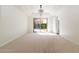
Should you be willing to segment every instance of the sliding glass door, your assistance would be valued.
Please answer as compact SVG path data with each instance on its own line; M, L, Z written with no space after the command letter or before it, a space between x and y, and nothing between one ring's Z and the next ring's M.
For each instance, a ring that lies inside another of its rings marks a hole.
M43 32L44 33L48 31L47 26L48 28L48 19L46 18L40 18L42 19L38 18L34 18L33 21L33 31L34 33L38 33Z

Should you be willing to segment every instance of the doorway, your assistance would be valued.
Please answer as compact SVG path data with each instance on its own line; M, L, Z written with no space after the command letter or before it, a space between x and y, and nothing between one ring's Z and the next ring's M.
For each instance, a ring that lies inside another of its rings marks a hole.
M43 33L48 32L48 19L46 18L34 18L33 21L33 32L36 33Z

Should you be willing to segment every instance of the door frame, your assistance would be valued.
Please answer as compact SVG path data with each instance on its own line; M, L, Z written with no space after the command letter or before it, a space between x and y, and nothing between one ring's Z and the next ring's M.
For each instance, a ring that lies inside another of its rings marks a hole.
M42 18L42 19L46 19L47 21L47 33L48 31L48 18ZM34 19L36 18L33 18L33 34L34 32ZM41 18L38 18L36 19L40 19ZM42 33L41 31L39 32ZM41 28L39 29L41 30ZM40 21L40 23L41 23L41 22Z

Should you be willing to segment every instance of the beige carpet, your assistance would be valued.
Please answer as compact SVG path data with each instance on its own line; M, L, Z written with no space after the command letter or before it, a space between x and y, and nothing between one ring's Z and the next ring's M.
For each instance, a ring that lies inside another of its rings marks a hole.
M15 40L9 43L4 46L0 47L0 52L21 52L25 53L23 52L28 53L62 53L67 52L65 53L72 52L79 52L79 46L74 44L74 43L71 42L57 35L51 34L40 34L42 33L37 34L33 33L34 34L27 34L22 37Z

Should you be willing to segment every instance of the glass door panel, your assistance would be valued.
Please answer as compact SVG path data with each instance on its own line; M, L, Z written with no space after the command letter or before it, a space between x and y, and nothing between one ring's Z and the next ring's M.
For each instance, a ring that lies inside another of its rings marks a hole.
M47 19L41 19L41 32L47 32Z
M37 33L40 32L47 32L48 31L47 28L47 18L40 18L42 19L38 18L34 18L33 21L34 26L33 27L33 32Z

